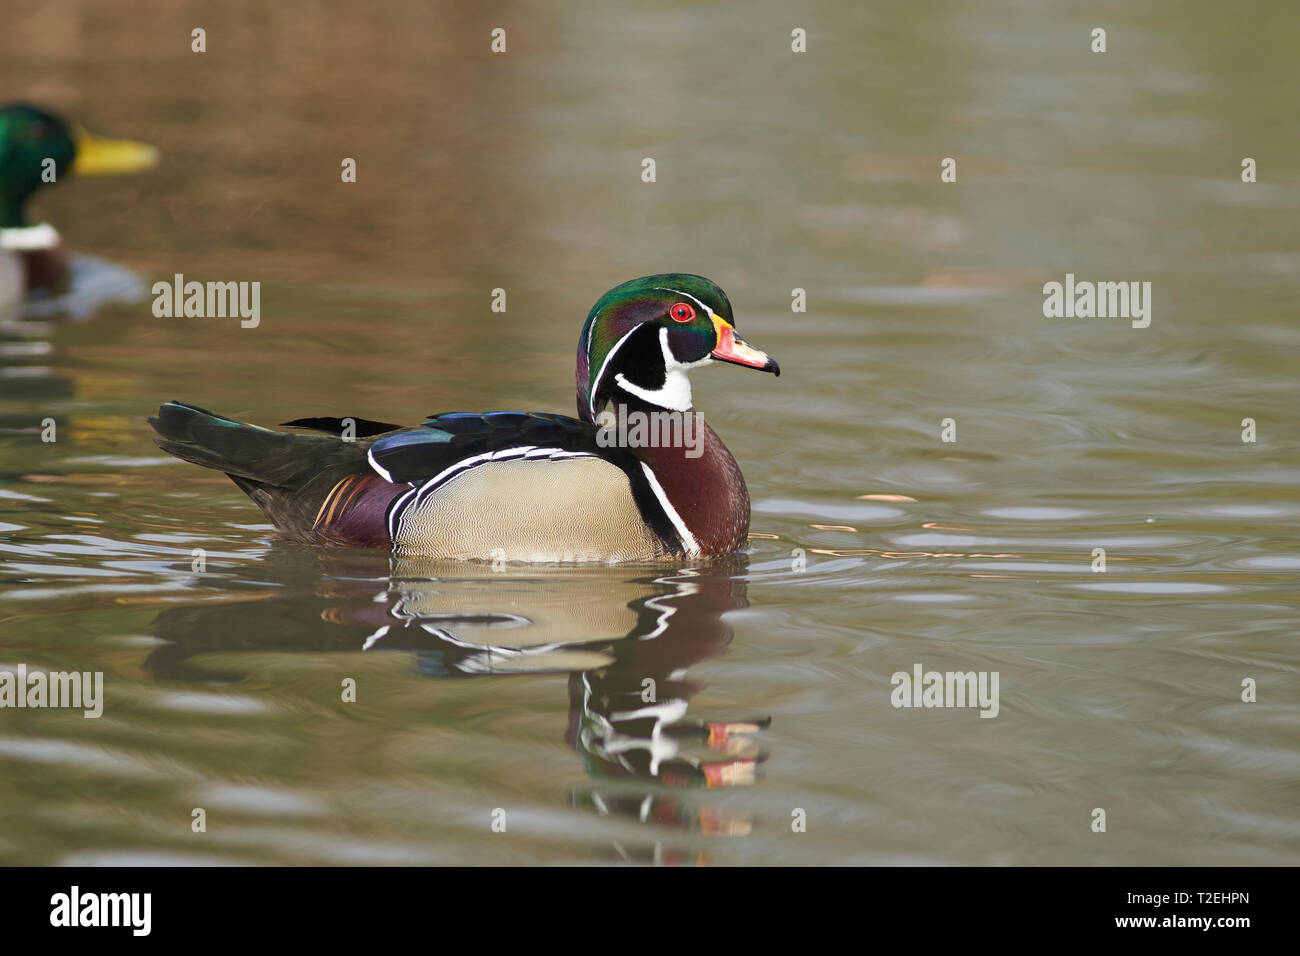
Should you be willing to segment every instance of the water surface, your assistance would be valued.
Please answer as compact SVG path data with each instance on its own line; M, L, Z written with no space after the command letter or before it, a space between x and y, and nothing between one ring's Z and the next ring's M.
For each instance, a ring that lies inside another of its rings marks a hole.
M355 15L304 4L229 3L203 12L211 52L188 52L198 6L159 4L127 12L56 0L15 16L0 42L5 91L55 105L97 130L158 143L165 162L146 177L65 184L38 204L76 251L153 280L261 280L263 321L154 319L148 297L123 304L119 292L5 322L0 350L0 666L104 671L105 715L0 709L0 861L7 863L578 863L1295 864L1300 846L1300 706L1296 654L1300 439L1296 402L1300 138L1292 89L1300 24L1287 4L1114 4L1088 11L1021 3L815 4L796 16L782 5L510 6L491 14L381 3ZM743 333L782 363L780 380L721 365L695 375L697 403L742 464L755 506L749 552L739 559L670 569L452 566L284 544L231 482L155 450L144 417L172 397L265 425L316 414L414 422L430 412L508 408L571 412L573 344L591 301L620 280L675 268L710 275L729 292ZM1044 319L1042 284L1077 278L1152 282L1153 321ZM999 673L1000 713L891 707L891 674L923 668ZM1110 52L1087 51L1094 19L1108 26ZM509 54L487 52L498 19L509 28ZM340 157L358 158L358 183L338 183ZM809 52L789 53L791 27L808 29ZM958 158L958 183L938 182L943 156ZM1258 159L1260 182L1240 182L1241 157ZM507 313L490 312L492 289L507 289ZM640 181L644 157L657 159L657 183ZM807 291L808 312L791 312L793 288Z

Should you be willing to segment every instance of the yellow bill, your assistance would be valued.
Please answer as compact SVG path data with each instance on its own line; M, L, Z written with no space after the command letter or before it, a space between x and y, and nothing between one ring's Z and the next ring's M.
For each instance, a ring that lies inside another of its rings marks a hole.
M71 171L75 176L126 174L147 170L157 165L160 157L160 151L152 145L126 140L115 140L95 136L78 127L73 135L76 146L76 155Z

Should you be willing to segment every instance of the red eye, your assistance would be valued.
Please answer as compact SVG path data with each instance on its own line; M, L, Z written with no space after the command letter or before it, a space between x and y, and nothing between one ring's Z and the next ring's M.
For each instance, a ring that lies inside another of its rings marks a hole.
M672 319L680 323L684 323L692 321L696 315L694 308L690 305L684 302L680 302L673 305L670 310L670 315Z

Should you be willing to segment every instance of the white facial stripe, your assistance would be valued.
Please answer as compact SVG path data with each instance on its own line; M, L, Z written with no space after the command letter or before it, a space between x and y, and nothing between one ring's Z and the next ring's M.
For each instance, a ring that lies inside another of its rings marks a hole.
M664 338L663 343L664 353L667 367L694 368L709 364L713 361L710 356L692 363L679 363L671 353ZM676 294L685 296L698 304L708 315L713 322L725 322L705 304L690 294L674 289L662 287L655 287L660 291L671 291Z
M596 377L589 382L589 409L594 419L595 413L595 402L600 382L610 361L628 338L643 326L638 325L621 337L607 354ZM590 354L590 337L589 335L588 354Z
M711 309L697 298L690 294L675 289L664 287L655 287L655 291L670 291L690 299L698 305L708 314L712 317L714 314Z

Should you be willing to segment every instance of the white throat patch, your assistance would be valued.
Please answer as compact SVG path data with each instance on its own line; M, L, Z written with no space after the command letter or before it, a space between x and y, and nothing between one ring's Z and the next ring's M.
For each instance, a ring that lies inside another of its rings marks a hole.
M24 251L32 251L57 248L61 239L56 229L47 222L36 226L4 228L0 230L0 249L19 252Z
M710 356L692 363L682 363L675 358L670 349L667 328L661 328L659 338L666 371L664 384L658 389L643 388L630 381L620 372L615 377L616 384L625 391L648 403L670 410L684 412L692 408L692 389L687 371L713 363Z

